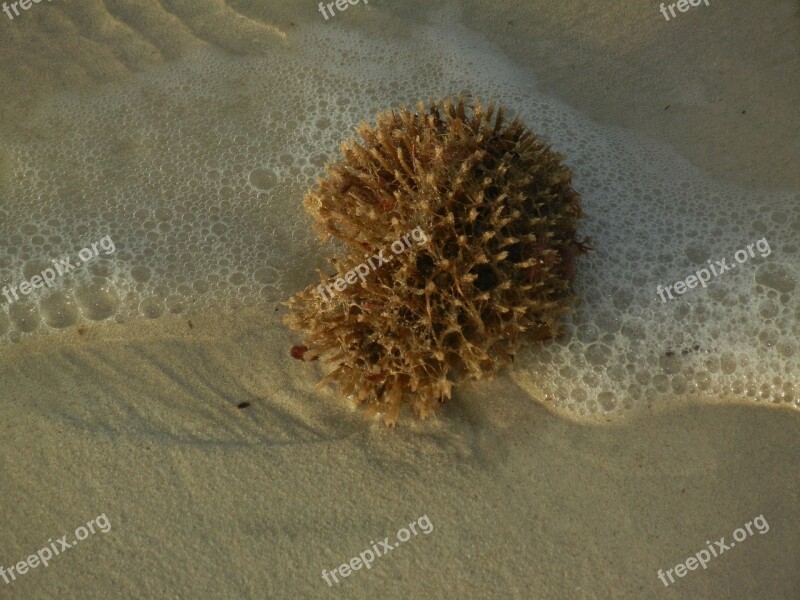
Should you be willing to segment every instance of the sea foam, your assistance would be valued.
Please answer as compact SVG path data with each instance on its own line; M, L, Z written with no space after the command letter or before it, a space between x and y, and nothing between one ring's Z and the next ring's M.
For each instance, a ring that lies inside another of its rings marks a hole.
M165 314L276 303L314 280L325 255L314 239L300 203L305 189L313 185L355 125L389 106L462 93L500 101L567 158L587 216L581 227L595 251L579 261L575 286L582 301L567 322L565 336L551 343L528 346L511 372L514 378L556 409L575 415L613 415L659 401L692 396L726 397L800 407L796 353L800 331L798 289L800 195L743 188L716 181L663 146L632 133L600 125L539 90L533 78L474 33L445 18L417 28L410 38L373 35L330 23L308 24L293 31L289 44L264 57L232 57L207 47L120 84L52 98L36 106L19 133L2 140L5 156L0 205L0 286L14 283L105 235L113 237L118 251L11 306L0 305L0 347L31 336L51 334L91 320L157 319ZM762 236L768 238L772 252L687 295L663 304L654 292L659 283L680 280L710 259L729 255Z

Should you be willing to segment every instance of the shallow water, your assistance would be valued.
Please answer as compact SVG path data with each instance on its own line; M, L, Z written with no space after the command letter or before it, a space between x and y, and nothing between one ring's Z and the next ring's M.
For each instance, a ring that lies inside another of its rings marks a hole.
M576 287L582 302L564 337L556 343L531 348L514 376L561 409L580 415L616 413L677 396L713 396L799 407L796 354L800 315L797 285L800 250L794 235L800 225L797 191L778 192L720 184L666 148L632 133L601 126L538 90L535 81L475 33L452 23L452 12L442 11L428 24L408 30L418 51L410 61L405 39L382 39L366 32L311 23L293 35L291 45L261 57L229 57L212 48L197 49L183 58L112 86L54 97L40 103L4 144L6 150L0 279L12 287L106 237L112 242L84 254L92 259L44 286L4 308L0 322L3 343L14 342L95 321L149 319L199 309L250 306L279 301L314 280L314 267L322 267L325 251L315 243L299 201L356 123L389 106L468 91L479 98L497 98L569 159L588 214L582 229L597 250L581 262ZM657 296L657 290L726 258L733 268L682 296ZM738 265L732 256L760 239L762 243ZM322 46L336 59L322 62L315 60Z

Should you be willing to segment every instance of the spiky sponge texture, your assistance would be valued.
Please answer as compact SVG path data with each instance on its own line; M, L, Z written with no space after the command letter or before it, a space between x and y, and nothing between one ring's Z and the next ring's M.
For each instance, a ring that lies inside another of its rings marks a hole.
M504 124L503 110L460 99L419 104L416 110L404 107L380 115L375 128L362 123L356 131L361 139L342 144L343 160L326 166L327 174L303 199L323 242L333 237L341 242L339 256L330 260L338 274L322 278L328 285L381 251L390 261L331 295L315 284L291 297L285 321L291 328L306 332L305 361L321 355L335 366L321 383L333 382L371 413L381 412L387 425L395 424L401 405L407 402L419 417L426 417L451 395L452 383L460 377L479 379L491 375L511 359L523 331L541 340L557 334L559 321L573 300L570 284L574 273L573 258L587 249L576 238L581 196L571 188L571 173L556 153L517 120ZM423 232L399 254L390 251L390 246L414 230Z

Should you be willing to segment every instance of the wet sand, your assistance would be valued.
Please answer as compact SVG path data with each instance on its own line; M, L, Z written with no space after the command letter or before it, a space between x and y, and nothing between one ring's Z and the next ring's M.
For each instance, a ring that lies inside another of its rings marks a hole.
M800 588L791 568L798 548L798 513L793 509L800 487L793 464L798 422L796 413L759 407L686 404L645 414L622 423L577 423L556 415L506 378L458 391L436 421L386 430L315 385L314 367L297 363L259 327L245 328L240 318L215 326L198 315L191 331L182 317L149 331L132 324L39 345L25 345L0 367L4 389L12 391L4 405L4 564L19 560L101 512L108 516L112 531L90 537L43 569L36 569L6 588L9 597L34 598L59 590L125 597L326 597L329 593L399 597L509 597L642 598L663 593L655 571L674 565L762 513L771 528L712 561L707 571L691 572L669 589L675 597L792 598ZM425 513L432 523L432 533L415 537L330 591L321 576ZM263 322L268 316L253 314L250 323Z

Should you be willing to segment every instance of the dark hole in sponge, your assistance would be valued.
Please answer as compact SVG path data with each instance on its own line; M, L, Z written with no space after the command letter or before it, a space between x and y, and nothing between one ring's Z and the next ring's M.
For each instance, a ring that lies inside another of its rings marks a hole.
M477 275L477 279L472 283L476 288L482 291L487 291L493 289L497 284L497 278L492 268L489 265L484 264L475 266L470 272L473 274Z
M372 342L366 349L369 357L370 364L375 364L379 361L383 354L383 347L376 342Z
M493 185L488 187L485 191L484 194L485 199L489 201L496 199L501 193L501 188Z
M457 332L453 331L446 335L443 341L443 346L450 349L456 350L460 347L461 343L461 335Z
M428 278L432 272L434 264L434 260L428 253L424 252L420 252L416 258L416 267L420 274L424 278Z
M522 254L522 250L523 246L522 243L516 243L504 248L508 253L508 260L513 263L521 262L523 259Z
M451 240L446 243L442 249L442 253L444 257L451 260L456 258L459 254L460 249L457 241Z

